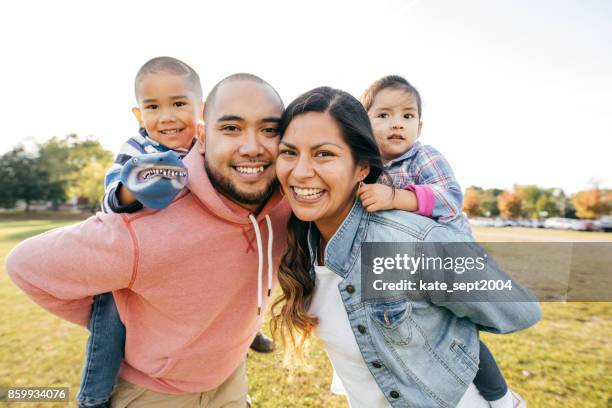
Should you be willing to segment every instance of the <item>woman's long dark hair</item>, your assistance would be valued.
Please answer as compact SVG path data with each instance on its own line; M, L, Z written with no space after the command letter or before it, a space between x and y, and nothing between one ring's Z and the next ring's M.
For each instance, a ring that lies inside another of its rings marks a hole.
M308 313L314 292L315 284L309 274L313 261L310 256L307 239L309 223L300 220L292 213L288 226L288 248L281 260L278 277L283 294L273 303L271 327L275 339L279 332L288 357L297 357L298 362L302 360L304 345L317 323L317 318ZM328 87L319 87L302 94L289 105L282 116L280 126L281 140L293 118L308 112L328 113L335 120L339 127L344 140L350 148L353 160L358 165L369 164L370 172L363 181L367 183L375 183L383 170L382 160L367 113L361 103L355 98L346 92ZM278 305L282 309L277 312Z

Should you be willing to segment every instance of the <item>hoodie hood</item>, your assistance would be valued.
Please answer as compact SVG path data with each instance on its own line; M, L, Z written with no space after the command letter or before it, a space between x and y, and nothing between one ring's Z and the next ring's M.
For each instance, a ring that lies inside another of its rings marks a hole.
M251 224L249 217L249 211L245 209L236 211L237 206L228 205L228 199L223 197L221 193L217 192L211 183L204 166L204 156L199 152L198 148L200 144L197 142L183 161L189 172L189 180L187 186L188 190L197 197L199 201L218 217L233 223L245 225ZM269 199L263 208L256 217L258 221L275 208L282 201L283 197L278 188Z

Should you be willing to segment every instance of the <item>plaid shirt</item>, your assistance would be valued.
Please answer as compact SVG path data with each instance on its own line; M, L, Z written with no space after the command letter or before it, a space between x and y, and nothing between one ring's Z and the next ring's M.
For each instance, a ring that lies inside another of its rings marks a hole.
M401 156L388 162L385 166L386 173L391 179L392 184L397 188L406 189L412 185L419 185L429 188L434 194L434 205L431 217L441 224L445 224L456 228L463 232L471 234L471 229L467 217L462 213L463 199L462 191L454 175L451 167L443 155L431 146L421 145L418 141Z

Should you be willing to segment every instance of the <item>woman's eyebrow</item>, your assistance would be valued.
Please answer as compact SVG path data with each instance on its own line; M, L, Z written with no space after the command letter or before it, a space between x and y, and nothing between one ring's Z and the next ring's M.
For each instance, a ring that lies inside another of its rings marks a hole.
M281 140L279 144L283 144L292 149L296 149L295 145L293 145L287 142Z
M311 150L317 149L325 145L331 145L335 146L340 149L344 149L340 145L330 142L324 142L319 144L318 144L311 147ZM280 144L283 144L292 149L296 149L296 146L290 143L284 141L280 141L279 145Z
M330 145L335 146L340 149L342 150L343 149L342 146L335 143L329 142L325 142L318 144L312 147L311 149L317 149L325 145Z

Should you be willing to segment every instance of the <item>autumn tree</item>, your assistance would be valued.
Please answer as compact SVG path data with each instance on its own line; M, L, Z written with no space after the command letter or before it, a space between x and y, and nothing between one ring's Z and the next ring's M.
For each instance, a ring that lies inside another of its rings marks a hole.
M480 199L478 190L469 187L466 191L464 198L464 203L463 210L467 215L470 219L477 216L480 215L481 210L480 209Z
M612 190L604 190L597 188L592 189L579 192L574 195L571 200L576 210L576 214L579 218L588 219L596 219L608 214L612 211Z
M504 191L498 198L498 207L500 211L501 217L513 219L517 218L521 215L522 203L522 198L517 193L513 192Z

